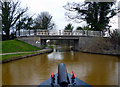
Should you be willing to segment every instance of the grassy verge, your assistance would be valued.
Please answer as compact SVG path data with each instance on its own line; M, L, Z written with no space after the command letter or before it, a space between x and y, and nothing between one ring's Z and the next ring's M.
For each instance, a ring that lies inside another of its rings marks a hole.
M54 46L50 45L49 48L53 49L53 47Z
M40 48L33 46L22 41L20 41L16 39L15 39L13 40L2 41L2 53L6 53L19 52L33 51L41 50L40 49Z
M51 45L44 45L43 48L49 48L53 49L53 46Z
M24 58L32 56L37 55L44 53L48 53L52 51L51 49L45 50L40 50L40 48L33 46L22 41L15 39L13 40L1 41L0 44L2 43L2 53L6 53L21 52L27 52L25 53L8 54L4 55L1 56L0 54L0 62L3 61L3 62L7 62L15 60ZM49 47L52 48L52 46ZM30 52L31 51L33 52Z
M2 55L2 59L3 61L9 59L10 58L23 56L30 54L35 54L35 52L30 52L32 53L24 53L12 54L6 55Z
M33 52L25 53L11 54L6 55L2 55L2 58L0 58L0 61L3 61L3 63L15 60L24 58L37 55L41 54L46 53L52 52L52 49L47 49L49 50L41 51Z

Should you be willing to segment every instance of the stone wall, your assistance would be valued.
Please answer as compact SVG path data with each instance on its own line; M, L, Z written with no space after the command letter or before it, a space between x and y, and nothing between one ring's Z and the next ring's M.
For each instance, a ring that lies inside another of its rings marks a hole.
M110 54L117 55L119 54L120 56L120 47L115 47L115 45L110 42L109 38L97 37L78 37L78 39L71 39L74 40L74 45L73 49L79 51L93 53L106 54ZM32 45L35 46L42 48L43 48L46 43L46 39L44 39L41 37L37 37L33 36L35 37L21 37L17 39L20 40ZM57 40L61 40L63 39L59 39Z
M78 40L74 40L74 50L81 51L85 49L88 45L94 43L94 41L95 41L99 38L97 37L79 37L79 39Z
M93 44L96 40L97 42L97 39L101 38L99 37L79 37L79 39L74 39L74 50L81 51L82 51L86 48L91 44ZM46 43L44 42L47 41L42 38L38 37L33 36L35 37L30 36L32 37L28 36L30 37L21 37L17 39L20 40L32 45L35 46L42 48ZM42 40L41 41L41 39L42 39Z
M79 50L81 50L85 48L90 44L94 43L94 41L95 41L99 38L97 37L79 37Z
M41 47L40 41L40 37L30 36L32 37L21 37L16 39L23 41L24 41L24 42L32 45L37 47Z

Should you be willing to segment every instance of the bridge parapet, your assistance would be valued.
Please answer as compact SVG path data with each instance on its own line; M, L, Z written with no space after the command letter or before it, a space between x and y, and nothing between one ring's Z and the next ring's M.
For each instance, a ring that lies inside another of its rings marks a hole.
M74 31L73 35L77 35L86 36L94 36L99 37L103 36L103 35L102 31L97 31L85 30L78 30Z
M46 30L37 30L37 35L49 35L49 32Z
M56 32L54 31L48 30L50 31L46 30L19 30L21 31L17 31L16 34L17 37L26 36L33 36L38 35L36 36L41 35L39 36L44 35L49 35L47 36L51 35L50 36L54 35L58 36L57 35L61 36L59 35L67 36L65 35L72 36L88 36L101 37L103 36L103 33L101 31L97 31L85 30L76 30L71 32L70 30L66 30L62 31L60 30Z
M73 35L73 31L72 33L71 30L64 30L63 33L63 35Z

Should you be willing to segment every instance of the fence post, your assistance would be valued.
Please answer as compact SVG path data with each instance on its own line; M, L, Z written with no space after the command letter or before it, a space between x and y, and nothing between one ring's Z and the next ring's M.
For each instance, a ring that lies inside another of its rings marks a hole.
M30 35L30 28L29 30L29 37Z
M88 35L88 29L87 31L87 37Z
M84 30L82 30L82 36L84 36Z
M61 30L59 30L59 35L61 35Z
M101 31L99 31L99 37L101 37Z
M37 33L37 29L34 29L34 34L36 37Z
M72 29L71 31L71 35L73 35Z
M25 30L21 31L23 37L23 31Z

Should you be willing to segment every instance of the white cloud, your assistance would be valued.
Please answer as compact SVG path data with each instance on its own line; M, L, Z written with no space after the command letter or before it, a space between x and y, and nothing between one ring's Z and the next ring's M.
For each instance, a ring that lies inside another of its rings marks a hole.
M75 26L82 26L86 24L84 23L82 23L80 24L67 21L66 22L65 15L66 10L62 7L68 3L66 2L83 2L84 0L79 1L81 0L21 0L22 7L26 7L25 6L29 7L29 13L32 14L36 14L36 15L41 12L46 11L47 11L53 16L53 20L54 20L57 26L57 28L58 30L63 29L64 29L65 26L69 23L71 23ZM113 27L113 28L119 25L111 24ZM111 19L112 21L114 20L112 19Z
M53 20L54 20L56 24L58 29L64 29L64 28L69 22L70 21L66 21L65 16L65 14L66 10L62 7L68 3L66 2L79 2L79 0L21 0L22 7L23 7L27 6L29 9L29 13L32 14L36 14L36 15L41 12L46 11L47 11L53 16ZM76 25L74 22L73 26L75 24ZM81 0L83 1L85 0Z

